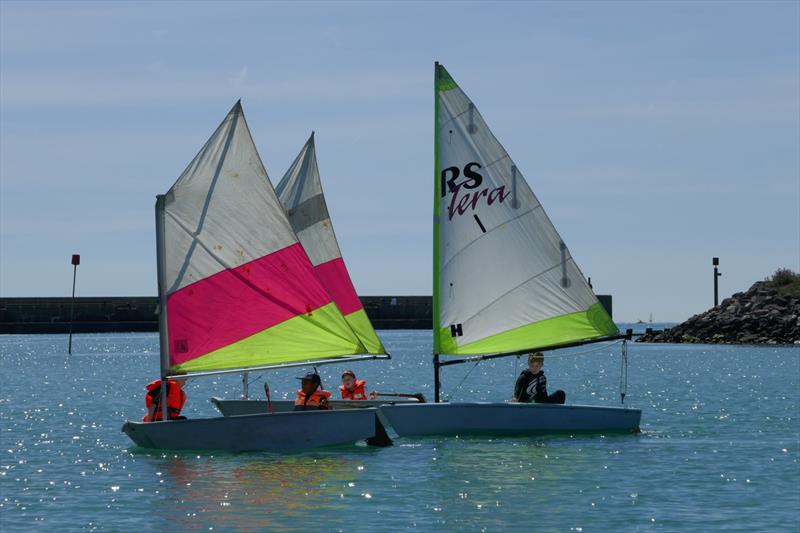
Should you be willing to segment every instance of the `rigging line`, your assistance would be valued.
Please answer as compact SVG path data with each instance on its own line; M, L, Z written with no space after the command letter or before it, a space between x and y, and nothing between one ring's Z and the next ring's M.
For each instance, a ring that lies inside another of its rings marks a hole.
M471 373L479 364L482 360L477 360L474 366L466 373L462 379L448 396L445 400L446 402L451 400L453 396L461 387L465 381Z
M259 374L257 377L253 378L248 377L248 384L255 384L259 382L264 379L265 375L266 374Z
M548 353L547 358L562 357L568 357L585 355L590 353L597 352L612 348L617 345L625 342L624 338L623 340L619 340L607 345L599 346L594 348L573 353L562 353L558 354Z

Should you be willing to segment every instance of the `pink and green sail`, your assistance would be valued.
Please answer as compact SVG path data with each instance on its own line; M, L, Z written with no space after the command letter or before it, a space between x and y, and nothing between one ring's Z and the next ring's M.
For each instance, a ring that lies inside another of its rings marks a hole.
M329 214L322 187L316 156L314 136L313 131L310 137L280 182L275 188L277 195L300 242L308 254L318 277L369 354L384 354L385 350L362 306L341 254Z
M306 251L298 240L269 181L267 173L255 147L240 104L238 102L169 191L158 200L156 210L159 245L159 294L166 303L166 337L167 357L161 356L167 373L242 369L363 354L366 349L347 322L320 279Z
M617 327L595 296L563 241L520 171L490 130L476 107L441 64L435 66L434 231L434 353L452 355L507 353L604 338L618 333Z

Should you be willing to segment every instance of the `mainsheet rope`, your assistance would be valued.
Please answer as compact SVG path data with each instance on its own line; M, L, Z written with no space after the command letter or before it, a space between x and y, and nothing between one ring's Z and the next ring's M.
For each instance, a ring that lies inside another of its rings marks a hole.
M460 388L474 369L480 364L481 360L477 360L475 364L464 376L445 401L449 401L453 396Z
M620 390L621 400L623 404L627 391L627 340L623 339L609 344L578 352L574 352L557 354L548 354L547 358L579 356L612 348L617 345L622 345L622 366L620 380ZM449 401L460 388L475 368L483 361L479 358L475 364L464 376L445 401ZM518 354L515 358L513 365L515 376L517 372L519 360L522 354Z

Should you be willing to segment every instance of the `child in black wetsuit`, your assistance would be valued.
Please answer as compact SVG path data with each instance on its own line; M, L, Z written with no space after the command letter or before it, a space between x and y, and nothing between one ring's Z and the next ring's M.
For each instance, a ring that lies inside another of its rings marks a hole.
M516 402L527 403L533 402L540 403L544 403L565 404L565 391L559 390L548 396L546 385L546 378L542 369L544 362L544 355L540 352L528 354L528 368L522 371L516 382L512 401Z

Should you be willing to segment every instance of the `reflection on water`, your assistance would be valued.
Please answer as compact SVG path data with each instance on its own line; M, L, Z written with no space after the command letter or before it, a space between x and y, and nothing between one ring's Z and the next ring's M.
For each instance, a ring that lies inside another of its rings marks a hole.
M280 531L502 531L510 529L587 530L791 530L800 521L800 349L715 346L631 345L628 402L643 409L642 435L554 436L531 438L404 438L388 449L348 446L291 454L162 454L136 449L119 429L125 419L142 417L144 385L154 378L157 361L157 336L149 334L127 335L81 335L75 338L73 357L65 355L66 336L0 336L0 522L3 532L33 529L137 531L153 530ZM565 389L571 402L605 405L619 404L619 348L610 346L588 355L577 355L581 350L564 350L546 360L546 371L552 387ZM355 370L378 390L410 388L430 396L431 369L429 332L380 332L393 359L359 365ZM472 365L447 367L442 376L445 393L457 400L506 400L521 365L512 358L483 362L465 378ZM240 396L238 375L189 381L186 413L188 417L217 416L207 398ZM274 399L294 394L297 369L268 373ZM345 365L319 367L330 389Z
M166 482L164 488L166 499L160 507L167 519L170 528L189 529L198 524L197 515L207 514L202 521L212 523L222 530L238 529L251 530L261 528L272 530L288 529L292 523L301 528L305 516L322 507L332 508L345 493L352 492L359 467L346 457L297 455L284 458L279 457L249 456L190 457L175 455L165 457L158 462Z

